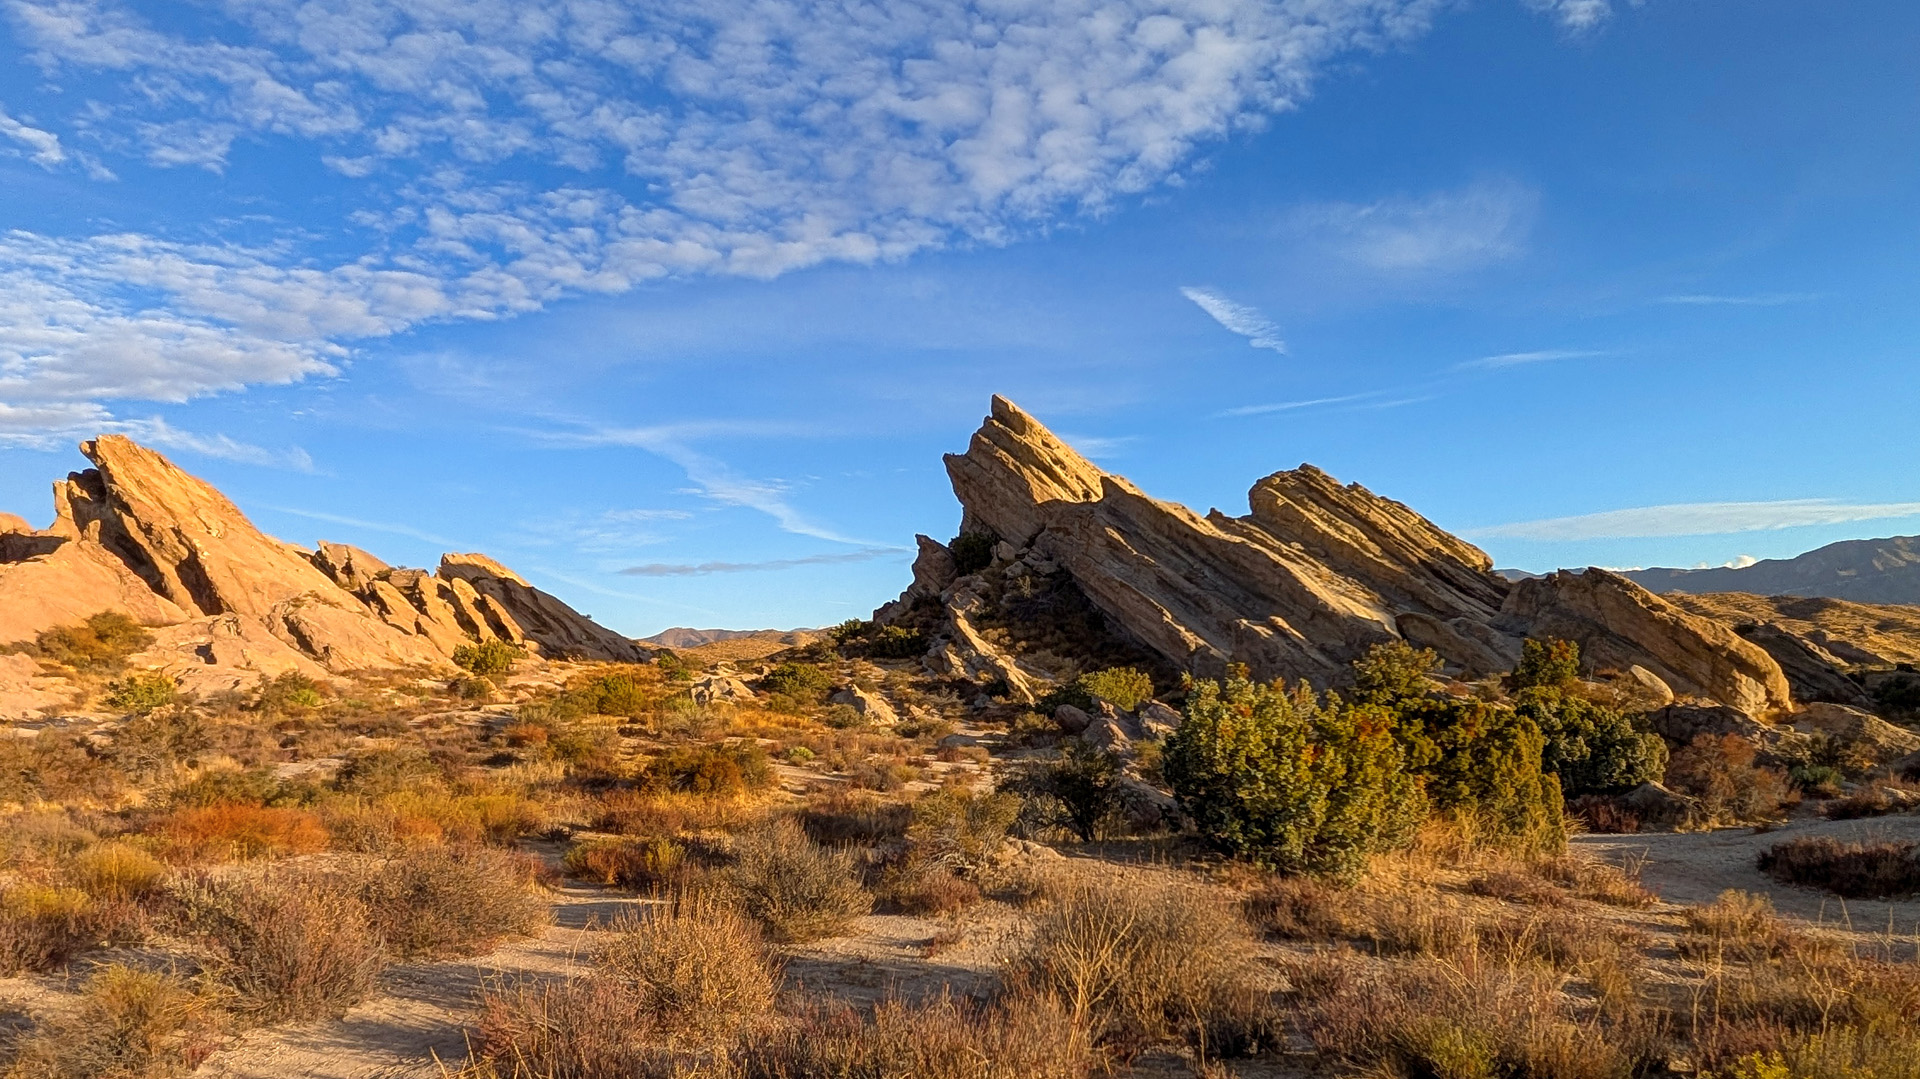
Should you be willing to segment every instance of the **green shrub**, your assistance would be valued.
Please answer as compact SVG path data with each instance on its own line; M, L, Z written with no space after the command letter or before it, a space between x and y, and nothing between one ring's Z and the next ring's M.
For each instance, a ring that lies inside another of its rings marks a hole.
M1093 697L1106 701L1123 711L1130 712L1153 697L1154 689L1150 676L1132 667L1116 667L1085 674L1077 682Z
M816 664L789 661L779 664L761 679L761 688L771 694L781 695L803 703L816 703L825 697L832 684L832 674Z
M992 532L963 532L950 541L948 548L953 560L956 572L962 576L976 573L990 565L993 559L993 550L1000 538Z
M288 671L273 679L263 679L256 688L251 708L268 716L278 716L293 712L311 711L324 705L325 699L319 683L313 679L294 671Z
M765 752L756 742L743 741L699 746L678 746L649 762L641 777L642 785L653 790L670 790L711 797L727 797L765 788L773 782L774 775Z
M149 646L153 640L153 635L133 619L122 612L106 611L90 616L83 624L50 628L38 634L32 651L41 657L87 673L109 673L123 669L127 657Z
M1021 813L1025 828L1066 828L1084 842L1092 842L1110 832L1125 806L1119 763L1112 755L1074 739L1065 742L1059 755L1047 761L1030 764L1006 777L999 790L1018 796L1023 802Z
M1390 713L1392 730L1405 751L1405 769L1420 781L1432 809L1463 823L1471 823L1475 838L1495 846L1553 852L1565 844L1564 800L1557 777L1542 770L1547 741L1536 720L1509 707L1477 698L1459 698L1434 692L1432 674L1440 664L1434 652L1395 642L1375 647L1355 665L1356 700ZM1547 649L1543 661L1550 677L1565 671L1565 653Z
M107 706L117 711L127 713L146 713L175 702L178 696L177 685L172 677L160 672L136 672L110 683L104 701Z
M672 682L690 682L693 676L694 668L688 662L670 650L663 648L654 656L654 661L665 679Z
M1167 742L1161 767L1183 811L1194 820L1202 837L1220 850L1278 869L1346 877L1358 872L1368 854L1403 842L1423 818L1426 804L1417 785L1405 771L1405 751L1396 736L1395 713L1380 705L1346 705L1332 697L1324 705L1304 686L1294 691L1232 677L1224 683L1201 682L1189 693L1184 724Z
M443 777L442 769L418 746L371 749L348 758L337 772L334 782L337 789L346 793L375 797L428 787L440 787Z
M477 676L490 677L508 673L516 661L524 657L525 653L522 649L508 642L496 638L473 643L458 645L453 652L452 660L455 664Z
M653 695L642 681L631 674L621 672L602 675L569 694L592 714L623 716L640 716L651 708Z
M869 654L874 657L888 659L911 659L925 654L929 645L923 633L895 625L889 625L880 628L872 634L868 644Z
M1541 768L1558 776L1565 797L1618 792L1661 778L1668 762L1667 747L1657 734L1638 730L1620 710L1588 700L1580 694L1578 644L1564 640L1528 641L1523 646L1523 658L1510 679L1515 687L1515 711L1538 725L1544 738Z

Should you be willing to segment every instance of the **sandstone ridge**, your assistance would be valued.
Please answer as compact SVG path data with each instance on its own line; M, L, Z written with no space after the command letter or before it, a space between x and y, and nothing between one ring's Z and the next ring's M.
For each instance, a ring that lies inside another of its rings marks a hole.
M1099 469L1009 400L995 396L991 412L963 453L946 456L947 470L963 510L961 533L996 539L990 573L1064 572L1116 631L1182 671L1216 677L1231 663L1245 663L1256 676L1336 685L1370 646L1400 638L1435 651L1461 677L1483 677L1511 669L1527 636L1551 635L1576 640L1599 667L1640 670L1680 696L1704 698L1765 718L1792 710L1790 685L1774 657L1719 622L1683 610L1620 576L1599 570L1557 574L1516 584L1493 572L1490 557L1409 508L1306 465L1255 482L1246 515L1203 514L1150 497L1126 480ZM1005 680L1018 697L1037 674L981 641L982 596L991 591L977 575L956 575L951 555L923 536L913 586L875 616L885 622L918 617L934 635L929 663L946 670Z
M13 515L0 516L0 646L32 640L45 629L79 622L101 611L119 611L157 630L154 650L135 661L175 674L187 688L232 688L257 677L298 669L322 674L409 667L445 667L456 646L500 638L541 657L633 661L645 659L650 650L597 624L482 554L446 554L436 572L397 568L356 547L323 542L312 552L261 533L229 499L160 454L122 436L108 435L80 444L93 466L54 484L55 522L38 532Z

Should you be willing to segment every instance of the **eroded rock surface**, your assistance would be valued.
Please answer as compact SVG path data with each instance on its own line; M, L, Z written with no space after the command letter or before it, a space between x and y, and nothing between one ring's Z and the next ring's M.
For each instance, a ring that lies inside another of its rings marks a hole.
M435 573L397 568L358 548L324 541L312 552L267 536L218 490L123 436L107 435L80 445L93 466L54 484L56 522L40 532L15 515L0 516L0 645L31 641L48 628L78 623L104 611L121 612L156 631L156 641L133 665L170 672L191 692L236 690L290 671L312 676L412 667L452 669L447 662L455 648L475 640L501 639L546 656L640 662L651 650L597 624L482 554L449 554ZM12 669L0 698L0 716L27 714L50 694L43 684L25 685Z
M1791 688L1775 659L1719 622L1687 613L1619 576L1598 569L1514 583L1493 572L1489 556L1403 505L1307 466L1266 477L1253 486L1245 516L1205 514L1153 499L1124 479L1100 470L1010 401L998 397L965 453L945 458L963 513L962 532L993 534L994 572L1012 576L1037 565L1064 571L1116 630L1184 671L1216 677L1231 663L1246 663L1255 676L1336 684L1371 646L1400 638L1435 650L1455 673L1478 678L1511 669L1525 637L1552 635L1577 640L1594 668L1641 669L1675 695L1705 697L1762 718L1791 711ZM1033 696L1017 661L977 638L979 577L944 582L944 561L923 537L913 587L879 614L891 618L938 592L948 617L934 635L932 666L955 676L1004 679L1022 700Z

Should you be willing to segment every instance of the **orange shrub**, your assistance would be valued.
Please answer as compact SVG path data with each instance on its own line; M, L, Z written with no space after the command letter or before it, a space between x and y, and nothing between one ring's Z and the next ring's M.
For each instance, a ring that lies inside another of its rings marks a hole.
M304 810L225 804L176 810L164 820L159 830L169 854L178 859L196 861L239 860L314 852L326 848L329 837L318 816Z

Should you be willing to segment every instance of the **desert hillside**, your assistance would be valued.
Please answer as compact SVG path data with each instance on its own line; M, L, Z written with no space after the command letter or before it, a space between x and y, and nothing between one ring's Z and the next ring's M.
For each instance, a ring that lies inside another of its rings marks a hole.
M872 615L820 631L673 630L637 643L597 625L481 554L450 554L430 573L332 543L301 548L261 534L228 499L149 449L109 436L82 445L93 467L57 484L53 527L0 518L0 1066L7 1077L331 1076L487 1079L1216 1076L1540 1079L1897 1077L1914 1058L1920 826L1920 609L1748 595L1662 596L1602 569L1510 582L1483 553L1402 505L1306 465L1256 480L1245 515L1194 514L1095 466L1012 402L997 398L969 446L945 459L961 515L951 539L921 538L910 584Z

